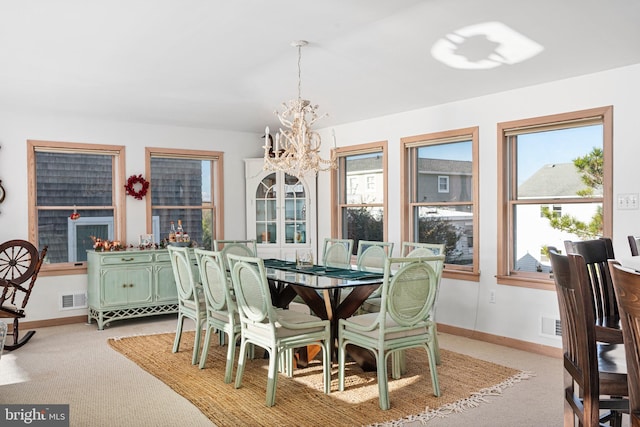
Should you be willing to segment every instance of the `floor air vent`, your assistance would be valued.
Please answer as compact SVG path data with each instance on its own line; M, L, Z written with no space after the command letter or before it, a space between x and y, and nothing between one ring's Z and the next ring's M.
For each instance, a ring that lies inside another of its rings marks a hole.
M60 307L61 310L66 310L83 308L87 308L87 296L85 292L81 292L77 293L62 295L61 294Z
M551 317L543 316L541 318L541 334L546 336L550 336L557 337L561 338L562 334L562 330L561 323L560 319L555 318Z

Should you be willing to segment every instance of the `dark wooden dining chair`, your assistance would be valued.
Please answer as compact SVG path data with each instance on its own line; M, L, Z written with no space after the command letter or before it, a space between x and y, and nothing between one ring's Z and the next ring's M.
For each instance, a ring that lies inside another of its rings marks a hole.
M633 381L629 381L629 399L631 427L640 427L640 311L640 273L623 267L615 261L610 261L610 265L615 293L618 301L621 318L621 323L625 344L625 350L628 374Z
M629 235L627 238L629 243L631 254L633 256L638 256L639 254L638 248L640 245L640 236Z
M47 253L47 246L44 246L40 254L33 244L24 240L11 240L0 244L0 318L12 318L12 332L7 335L13 335L13 344L5 342L4 349L9 351L14 350L22 346L32 338L36 331L28 331L21 339L19 331L19 319L26 317L25 310L42 264ZM28 281L28 285L24 285Z
M596 342L593 296L589 290L589 282L584 260L578 254L561 255L554 251L549 252L557 294L561 317L564 374L564 426L574 426L576 416L581 426L590 427L599 426L601 422L609 421L611 426L621 426L622 412L628 411L628 400L621 397L628 395L626 363L624 357L624 346L617 344L600 344ZM600 414L600 410L607 410L606 414Z
M615 259L612 242L610 238L601 238L591 240L571 242L571 248L565 243L567 254L574 253L581 255L587 268L590 290L593 296L596 327L596 337L599 342L614 343L622 343L623 339L617 303L611 279L608 260Z

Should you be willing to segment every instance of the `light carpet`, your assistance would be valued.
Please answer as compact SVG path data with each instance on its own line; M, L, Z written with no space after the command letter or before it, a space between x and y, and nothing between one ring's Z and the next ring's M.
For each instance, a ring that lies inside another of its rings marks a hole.
M332 369L331 395L322 393L322 365L320 360L313 360L308 368L295 370L293 378L279 375L276 396L276 405L270 408L265 406L268 361L260 357L261 349L256 349L256 359L247 361L241 389L235 389L233 383L227 384L223 382L226 348L215 344L211 346L205 370L191 364L194 332L184 332L179 353L171 352L175 334L161 334L108 339L113 348L162 381L193 404L214 423L220 426L276 426L330 425L341 426L366 425L399 425L413 421L423 422L475 407L485 401L485 397L500 395L503 390L530 377L531 373L502 366L447 350L441 349L441 363L437 368L441 392L440 398L433 395L426 352L420 348L406 351L407 371L399 380L389 379L390 410L382 411L379 407L376 372L364 372L354 363L348 364L345 376L345 392L338 391L337 366Z

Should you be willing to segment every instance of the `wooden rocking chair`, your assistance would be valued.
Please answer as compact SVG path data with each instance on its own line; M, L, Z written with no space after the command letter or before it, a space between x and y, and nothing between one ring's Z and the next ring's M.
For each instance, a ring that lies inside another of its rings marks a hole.
M0 244L0 318L13 318L12 332L7 335L13 335L13 344L5 342L4 349L9 351L14 350L22 346L34 335L36 331L29 331L20 339L19 334L19 319L25 317L24 310L27 304L39 271L47 252L47 245L39 255L37 249L32 243L22 240L12 240ZM28 286L21 285L30 279ZM21 297L17 298L18 292L22 292Z

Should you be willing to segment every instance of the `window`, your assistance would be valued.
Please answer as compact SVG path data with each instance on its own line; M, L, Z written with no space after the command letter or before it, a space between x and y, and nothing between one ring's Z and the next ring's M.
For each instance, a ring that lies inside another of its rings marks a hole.
M367 179L367 191L370 192L375 191L376 188L375 183L375 176L367 176L366 181Z
M93 247L92 236L104 239L124 241L124 147L102 145L28 140L29 188L29 211L30 239L40 247L48 245L48 256L42 271L55 271L60 274L86 273L86 250ZM76 221L69 219L75 208L80 216Z
M154 233L154 238L167 239L171 221L177 225L180 219L185 232L189 234L191 240L208 249L213 249L213 240L223 238L222 190L223 186L223 152L152 148L146 148L147 173L150 178L150 209L147 215L147 232Z
M386 141L382 142L343 147L337 149L338 169L332 173L332 187L339 196L331 198L338 201L332 206L332 235L341 238L349 238L354 240L354 255L360 240L385 241L387 234L386 207L387 195L387 179L386 174L387 166L386 153L387 145ZM359 182L367 184L361 186L352 184Z
M403 209L401 223L403 240L415 242L445 244L446 268L443 274L447 277L479 281L478 252L478 229L477 220L478 188L477 184L478 168L478 127L469 128L401 138L403 152L401 170L404 182L404 189L401 196Z
M449 177L447 176L438 176L438 192L441 193L449 193Z
M612 106L584 111L497 124L500 142L498 171L503 171L499 181L498 238L498 283L554 290L549 273L550 265L546 253L548 245L564 250L564 240L583 240L611 235L612 164Z

